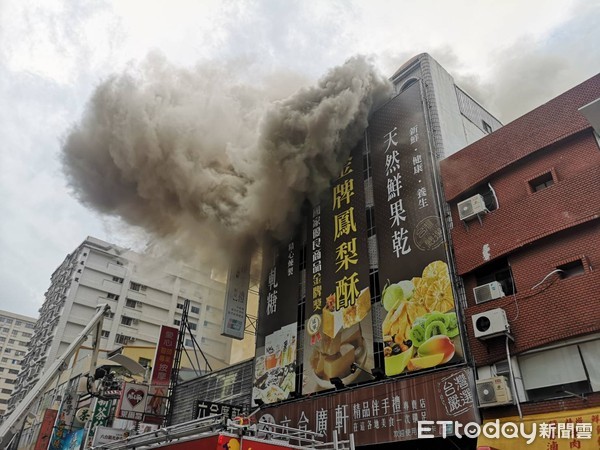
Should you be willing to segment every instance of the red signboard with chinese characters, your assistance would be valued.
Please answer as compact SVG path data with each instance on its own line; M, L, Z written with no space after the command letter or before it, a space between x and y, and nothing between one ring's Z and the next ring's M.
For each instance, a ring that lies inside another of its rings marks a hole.
M58 411L53 409L47 409L44 413L43 420L39 432L36 444L33 450L46 450L48 446Z
M178 334L178 330L173 327L162 325L160 331L159 339L156 350L152 372L151 381L151 386L162 386L169 385L177 343Z
M330 395L286 404L279 407L266 408L258 413L257 419L262 422L282 424L287 426L326 434L326 440L332 440L332 430L336 430L340 439L347 439L352 432L357 446L417 439L418 421L455 421L465 424L479 421L472 394L474 387L474 378L471 369L444 370L415 377L390 380L386 382L340 391ZM442 436L442 430L434 427L429 434L435 436Z

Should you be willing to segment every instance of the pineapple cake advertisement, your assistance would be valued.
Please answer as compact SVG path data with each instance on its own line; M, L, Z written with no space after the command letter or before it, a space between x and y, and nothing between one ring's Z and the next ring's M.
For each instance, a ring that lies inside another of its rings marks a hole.
M373 165L373 185L379 261L379 280L381 288L381 302L377 305L382 321L380 330L383 347L384 370L387 376L437 367L443 365L462 361L463 355L452 287L447 262L446 249L435 179L437 162L430 146L430 140L421 92L421 84L417 81L373 114L367 133Z
M374 365L373 352L373 332L371 312L371 297L369 287L369 260L367 242L365 238L367 231L364 202L363 153L364 145L360 144L351 154L340 174L319 204L314 207L307 218L307 279L303 363L303 379L302 394L308 394L333 388L332 379L339 379L344 385L372 379L370 372Z

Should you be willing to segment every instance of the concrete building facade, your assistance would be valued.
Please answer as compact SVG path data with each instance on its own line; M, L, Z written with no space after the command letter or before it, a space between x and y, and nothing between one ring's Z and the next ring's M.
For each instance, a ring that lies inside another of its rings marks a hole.
M21 368L21 364L27 352L28 346L34 330L36 319L6 311L0 309L0 422L2 421L8 407L9 400L15 388L17 376Z
M190 300L189 322L203 351L213 359L224 365L229 364L233 340L220 336L223 314L224 284L212 278L210 270L202 271L177 263L155 260L89 236L84 242L68 255L52 276L28 352L23 361L23 367L10 403L11 408L18 403L37 381L46 368L67 349L72 339L80 333L93 315L98 304L107 303L111 306L110 315L104 319L101 349L109 351L124 345L153 346L157 343L161 324L179 327L185 298ZM186 346L193 347L192 339L186 339Z
M465 319L469 344L480 381L506 375L513 396L518 400L518 405L490 405L482 410L484 419L522 415L535 422L538 414L550 414L560 424L592 422L595 433L600 403L600 273L596 269L600 263L600 153L598 129L593 126L597 111L590 116L585 107L600 98L599 74L441 162L441 174L454 225L451 233L457 272L463 282L466 295ZM598 433L592 442L572 436L569 441L558 437L548 441L549 448L562 448L555 445L572 445L564 448L598 448ZM481 325L485 318L509 328L510 338L504 332L490 338Z

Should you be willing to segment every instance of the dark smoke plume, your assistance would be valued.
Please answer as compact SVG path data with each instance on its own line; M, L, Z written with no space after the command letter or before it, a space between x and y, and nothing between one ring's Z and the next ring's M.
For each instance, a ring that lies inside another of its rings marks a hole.
M314 199L327 188L365 129L371 107L389 97L392 85L365 58L357 57L332 70L313 87L304 89L284 100L273 102L269 91L242 84L235 79L235 68L215 65L188 70L173 67L155 54L139 65L102 83L95 91L80 122L65 137L62 154L64 170L71 187L80 201L100 212L117 216L129 223L140 226L179 251L199 252L205 257L234 256L250 251L265 238L283 238L297 219L297 213L304 199Z

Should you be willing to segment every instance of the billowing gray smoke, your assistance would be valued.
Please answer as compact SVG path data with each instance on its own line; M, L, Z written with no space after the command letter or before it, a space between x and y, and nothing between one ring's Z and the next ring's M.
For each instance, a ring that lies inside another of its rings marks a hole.
M186 248L207 256L233 256L250 250L265 237L283 238L294 224L304 198L315 199L338 173L350 150L362 136L371 107L389 97L392 88L365 57L356 57L332 70L313 87L301 90L284 100L273 102L269 90L254 88L235 81L233 68L211 66L187 70L172 67L163 58L152 56L141 64L102 83L95 91L80 122L66 136L63 147L63 166L70 184L79 200L101 212L118 216L129 223L140 226L180 250Z

